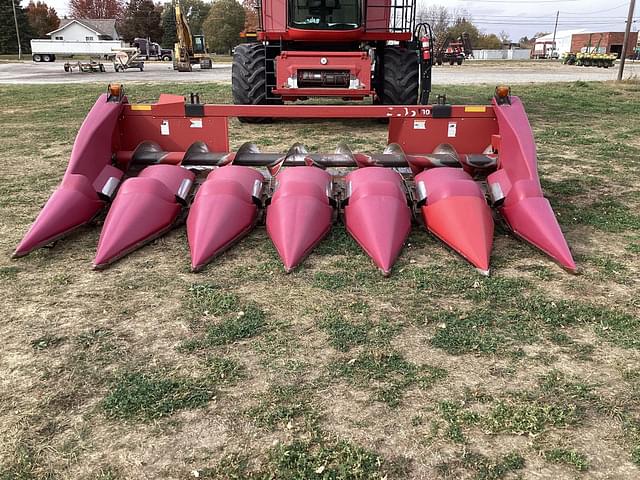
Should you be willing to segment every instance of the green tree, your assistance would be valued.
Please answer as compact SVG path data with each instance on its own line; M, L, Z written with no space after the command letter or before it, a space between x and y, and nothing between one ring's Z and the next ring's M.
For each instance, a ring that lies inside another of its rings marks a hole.
M0 54L14 54L18 53L18 45L12 5L12 0L0 0ZM20 0L13 0L15 5L22 52L26 53L30 51L30 41L33 36L28 20L25 9L21 7Z
M217 0L213 5L203 25L203 29L209 46L213 51L220 53L230 53L232 48L239 43L239 34L244 29L245 19L245 11L242 5L235 0Z
M476 47L473 48L495 50L502 49L502 42L498 36L494 34L481 34Z
M199 0L180 0L180 4L184 15L185 15L190 27L192 34L203 34L203 24L209 13L212 7L212 3Z
M477 48L480 38L481 34L479 30L470 20L465 17L458 17L453 23L449 29L448 34L453 41L455 41L462 36L463 33L468 33L470 41L473 48Z
M165 3L162 14L162 26L163 34L161 44L163 48L168 48L173 49L177 39L176 25L175 12L172 3Z
M46 34L58 28L60 21L54 8L50 7L45 2L38 1L35 3L31 0L26 9L27 18L32 31L37 38L44 38Z
M130 0L125 9L124 16L122 20L118 23L118 31L120 35L125 41L130 42L136 37L149 38L153 41L158 41L162 39L161 11L162 7L154 5L153 0Z
M182 12L188 23L192 34L203 34L202 26L212 7L211 3L200 0L180 0L180 4ZM175 0L170 3L165 3L162 13L162 25L163 35L161 44L165 48L173 48L177 40L175 13L174 6Z

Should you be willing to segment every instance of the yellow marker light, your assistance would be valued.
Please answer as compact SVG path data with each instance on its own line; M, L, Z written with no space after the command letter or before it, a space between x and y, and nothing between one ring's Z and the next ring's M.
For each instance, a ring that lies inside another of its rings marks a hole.
M152 108L151 105L139 104L133 104L135 105L131 105L130 107L132 111L151 111Z

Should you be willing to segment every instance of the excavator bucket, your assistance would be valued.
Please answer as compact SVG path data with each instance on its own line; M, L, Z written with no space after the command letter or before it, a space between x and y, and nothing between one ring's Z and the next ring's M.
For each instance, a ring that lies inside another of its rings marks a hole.
M427 230L485 275L489 273L495 218L501 218L514 235L536 247L572 273L578 270L554 213L540 186L535 141L522 102L505 87L499 87L490 105L455 106L450 104L397 106L327 106L307 105L283 106L219 105L200 104L197 94L188 102L181 96L162 94L156 104L129 104L121 86L113 86L97 100L78 133L67 172L13 255L20 256L51 243L107 210L94 262L96 269L104 267L186 221L192 269L198 271L258 225L263 223L288 273L302 263L338 220L343 222L347 230L385 276L390 274L414 223L422 223ZM388 147L381 153L353 153L347 145L339 145L334 153L310 153L299 143L285 153L263 153L249 142L233 153L229 150L228 117L271 118L343 118L388 119Z

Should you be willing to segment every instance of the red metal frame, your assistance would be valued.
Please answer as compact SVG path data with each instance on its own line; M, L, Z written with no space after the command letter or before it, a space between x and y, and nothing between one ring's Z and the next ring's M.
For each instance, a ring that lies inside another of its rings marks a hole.
M283 51L276 59L276 81L277 87L272 92L282 96L284 100L295 100L301 97L319 96L338 97L350 97L361 99L374 93L371 87L371 60L367 52L327 52L305 51ZM303 88L297 87L297 75L299 70L334 71L349 71L352 82L357 80L358 88Z
M292 105L288 107L264 105L253 106L245 105L219 105L209 104L201 105L201 116L186 116L183 96L162 94L157 104L143 105L133 105L125 103L113 151L133 151L141 141L154 141L167 151L184 151L196 141L204 141L212 152L229 152L228 133L228 117L303 118L324 119L364 119L389 118L388 143L399 143L407 155L429 154L440 144L444 142L451 144L459 154L481 154L495 141L494 136L498 134L498 126L493 106L451 106L450 116L443 118L434 118L433 106L319 105Z

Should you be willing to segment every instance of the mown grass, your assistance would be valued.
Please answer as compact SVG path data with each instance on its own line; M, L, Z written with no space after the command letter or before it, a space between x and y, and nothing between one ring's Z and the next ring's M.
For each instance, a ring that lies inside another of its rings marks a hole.
M339 478L358 480L393 478L401 478L409 472L408 465L401 460L387 461L374 452L360 447L344 440L297 440L290 443L272 448L267 455L267 460L261 463L258 469L249 468L250 458L247 454L238 454L225 457L216 468L197 470L199 478L216 478L220 479L239 478L255 480L265 480L273 478L311 479L316 480Z
M640 86L632 82L619 85L580 82L560 85L524 85L513 88L524 100L538 143L542 182L583 273L570 276L537 251L512 238L498 225L492 262L493 276L485 279L416 225L391 277L384 279L341 225L337 225L297 271L287 276L262 227L198 274L190 274L185 229L179 228L100 273L88 269L100 230L92 225L49 248L14 262L7 257L63 173L75 132L104 85L12 86L0 89L2 174L0 178L0 266L3 349L0 430L0 478L187 478L197 472L200 478L467 478L490 479L526 477L545 470L580 477L591 475L635 478L640 464L640 388L639 217L640 191L637 184ZM293 142L304 141L311 150L332 151L338 141L348 141L356 150L380 152L386 141L386 126L369 121L275 122L265 127L230 122L232 149L249 139L269 151L285 151ZM152 102L160 92L184 94L196 89L207 102L230 102L229 86L202 83L129 86L131 101ZM491 86L447 87L448 98L455 103L485 103L493 93Z
M498 480L504 478L509 474L523 469L525 465L525 460L522 456L515 452L496 459L491 459L481 454L468 451L464 451L458 460L442 463L437 466L438 473L444 478L449 479L459 478L463 471L468 471L474 472L472 478L479 480Z
M446 370L428 365L417 365L408 361L396 352L368 351L348 360L344 359L334 363L330 368L334 374L345 379L358 386L372 389L374 393L373 398L394 407L398 406L405 391L414 386L418 386L423 389L431 387L434 383L446 377Z
M135 372L122 374L114 383L112 390L103 401L103 408L109 417L126 420L131 418L136 419L153 420L170 415L179 410L204 406L215 394L207 384L180 377L169 377L159 373L149 373Z
M545 459L551 462L556 463L565 464L573 467L578 471L583 472L589 470L589 462L586 456L580 452L563 448L555 448L544 452Z

